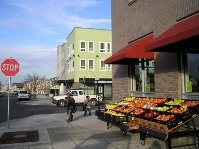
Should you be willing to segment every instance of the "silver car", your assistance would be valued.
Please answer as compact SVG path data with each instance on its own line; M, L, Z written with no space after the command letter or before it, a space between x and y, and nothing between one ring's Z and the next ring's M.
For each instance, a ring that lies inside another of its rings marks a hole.
M22 100L23 99L30 100L30 94L26 91L19 91L18 96L18 101Z

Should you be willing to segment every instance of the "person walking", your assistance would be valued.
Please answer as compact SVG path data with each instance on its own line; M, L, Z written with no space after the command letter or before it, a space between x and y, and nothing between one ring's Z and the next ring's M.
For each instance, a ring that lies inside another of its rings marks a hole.
M68 123L72 122L73 118L73 115L76 111L76 106L74 98L73 98L71 93L68 93L66 98L67 102L67 111L68 117L67 121Z
M86 96L86 101L85 99L84 105L85 107L84 116L86 116L88 110L89 116L91 115L91 111L92 101L91 101L89 96Z

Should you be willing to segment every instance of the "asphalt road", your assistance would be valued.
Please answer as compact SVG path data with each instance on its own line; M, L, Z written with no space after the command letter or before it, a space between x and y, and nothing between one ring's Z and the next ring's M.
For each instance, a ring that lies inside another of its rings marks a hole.
M16 95L11 95L10 98L10 120L27 117L29 116L41 114L49 114L58 113L62 113L66 112L66 107L57 107L56 105L52 105L51 100L50 98L37 98L36 100L24 101L18 101ZM7 105L8 101L7 96L3 97L0 97L0 123L8 121L7 120L7 114L8 110L7 109ZM82 107L82 105L78 105L77 107L78 111L82 111L82 115L83 114ZM104 108L104 104L101 104L100 107L103 108ZM95 109L99 108L96 106L92 108Z

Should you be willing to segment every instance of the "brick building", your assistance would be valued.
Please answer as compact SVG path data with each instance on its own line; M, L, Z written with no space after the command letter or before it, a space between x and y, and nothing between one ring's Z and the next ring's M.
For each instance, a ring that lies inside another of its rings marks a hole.
M113 89L113 99L120 100L130 95L137 96L153 96L160 97L183 98L195 98L199 99L199 29L199 0L183 0L179 1L167 0L156 0L152 1L144 0L112 0L112 45L113 55L106 60L105 63L110 64L116 64L112 66L113 81L112 85Z

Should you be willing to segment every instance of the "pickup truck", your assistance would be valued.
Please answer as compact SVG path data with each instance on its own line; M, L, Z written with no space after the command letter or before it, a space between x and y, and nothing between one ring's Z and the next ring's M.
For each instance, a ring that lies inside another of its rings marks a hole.
M86 96L85 94L84 96L84 91L82 90L71 90L67 93L71 93L76 103L84 103L84 102L86 99L87 94ZM56 104L58 106L62 106L62 107L66 105L66 99L67 95L60 95L52 97L52 104ZM89 96L92 101L92 105L96 105L98 102L99 101L97 100L102 101L102 97L97 95L88 95Z

